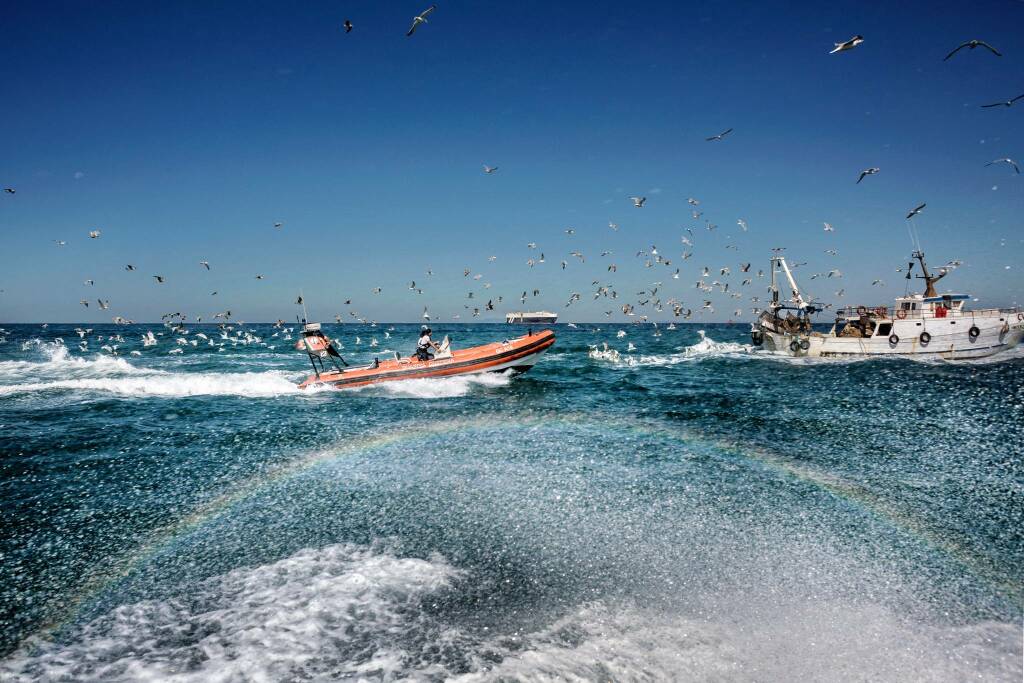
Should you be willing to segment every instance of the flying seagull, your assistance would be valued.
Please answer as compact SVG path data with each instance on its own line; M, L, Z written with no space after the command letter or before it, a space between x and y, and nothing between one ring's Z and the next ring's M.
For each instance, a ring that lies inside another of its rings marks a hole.
M343 26L346 34L351 32L353 28L353 24L350 20L346 19L344 22Z
M1001 57L1001 53L990 45L983 41L975 39L963 43L948 54L943 61L948 60L960 50L966 47L972 50L977 47L982 46L988 49L996 56Z
M159 284L164 282L164 277L159 275L153 275L153 277L156 281Z
M132 271L136 270L135 266L131 264L129 264L125 266L125 270L128 271Z
M12 195L16 193L15 189L10 187L6 187L5 189L4 187L4 192Z
M866 169L861 172L857 182L854 184L859 184L865 176L877 174L880 170L880 168L874 167Z
M485 164L483 166L483 170L485 174L491 174L498 170L498 167L491 167Z
M101 231L99 230L91 230L93 231L89 231L88 236L92 239L96 239L100 237Z
M824 227L824 231L827 232L834 232L834 227L830 224L827 222L823 223Z
M835 48L828 53L833 54L839 52L851 50L864 42L864 38L860 35L856 35L847 41L840 43L835 43Z
M981 105L981 108L989 108L1001 106L1009 107L1013 105L1017 100L1024 98L1024 93L1004 102L998 102L990 104L985 105Z
M646 201L646 197L640 197L632 196L628 198L633 201L635 208L642 208Z
M210 270L210 266L208 262L204 260L199 262L199 264L203 266L208 270Z
M707 141L714 141L723 139L727 135L733 131L733 128L730 128L717 135L712 136L705 139Z
M918 206L912 210L907 214L906 219L910 219L914 216L918 214L925 208L926 204L922 202L922 204Z
M998 163L1006 163L1012 166L1015 170L1018 175L1020 170L1016 162L1009 158L1000 158L1002 159L997 159L985 164L986 167Z
M412 25L407 33L407 37L412 36L420 24L427 23L427 16L436 9L436 5L431 5L428 9L424 10L420 15L414 17Z

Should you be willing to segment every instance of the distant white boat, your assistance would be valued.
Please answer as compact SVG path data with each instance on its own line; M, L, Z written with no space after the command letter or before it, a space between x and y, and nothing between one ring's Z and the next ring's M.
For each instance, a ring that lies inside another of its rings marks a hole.
M540 311L536 312L511 312L506 314L506 323L530 323L553 324L557 321L557 314L545 311Z
M970 297L965 294L937 294L934 284L951 271L944 269L935 277L929 272L922 251L918 250L911 256L919 261L926 292L895 298L895 306L858 306L837 310L834 325L828 333L814 332L810 316L823 309L805 300L784 257L772 257L771 303L752 327L752 342L768 350L794 356L823 357L880 356L929 356L952 360L986 357L1017 346L1024 337L1024 314L1019 307L969 310L964 305ZM786 302L781 302L777 277L782 274L792 289L792 297Z

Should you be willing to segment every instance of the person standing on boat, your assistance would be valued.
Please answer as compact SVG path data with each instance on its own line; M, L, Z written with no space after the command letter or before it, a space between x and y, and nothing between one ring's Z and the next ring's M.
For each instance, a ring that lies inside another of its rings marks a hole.
M433 357L431 350L440 348L439 344L432 341L430 335L432 330L426 325L421 326L421 335L418 341L416 352L417 358L421 361L431 360Z

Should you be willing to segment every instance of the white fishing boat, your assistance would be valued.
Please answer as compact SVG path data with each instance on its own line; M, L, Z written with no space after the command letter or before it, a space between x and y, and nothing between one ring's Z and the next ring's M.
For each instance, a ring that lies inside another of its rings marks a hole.
M1024 314L1019 307L969 310L966 305L970 298L967 294L938 294L934 285L953 270L948 266L933 276L928 269L923 252L918 249L911 256L920 263L921 274L916 277L925 281L925 292L896 298L893 306L853 306L838 309L832 329L825 333L813 329L811 317L824 309L806 299L784 257L778 254L771 259L771 303L752 327L752 342L768 350L794 356L821 357L880 356L928 356L952 360L986 357L1017 346L1024 335ZM784 277L793 292L787 301L780 300L779 276ZM911 279L912 261L905 277Z

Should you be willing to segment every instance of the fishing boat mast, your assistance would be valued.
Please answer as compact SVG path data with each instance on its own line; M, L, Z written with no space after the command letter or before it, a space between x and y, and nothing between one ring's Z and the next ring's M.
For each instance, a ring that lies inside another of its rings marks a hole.
M780 255L772 256L771 288L772 292L772 307L776 309L784 307L779 302L779 291L777 281L777 272L780 268L787 279L792 291L792 296L791 300L796 304L797 309L807 312L808 307L806 302L803 298L795 279L784 257Z
M925 297L934 297L938 296L937 292L934 285L940 280L947 275L949 271L944 269L940 270L940 273L936 276L931 275L927 267L924 252L918 249L912 253L912 257L919 261L923 275L917 275L917 279L924 279L926 283Z

